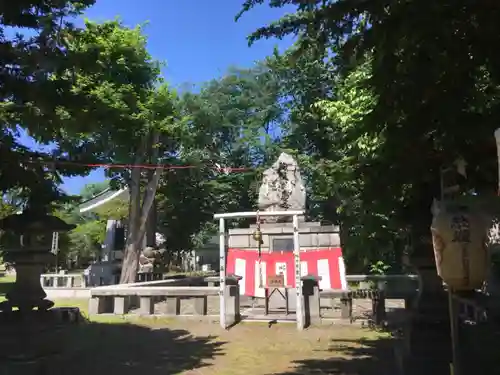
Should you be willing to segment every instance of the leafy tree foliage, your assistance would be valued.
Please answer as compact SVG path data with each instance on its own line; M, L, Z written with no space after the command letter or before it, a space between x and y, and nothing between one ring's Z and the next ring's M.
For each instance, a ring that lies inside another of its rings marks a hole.
M251 34L250 40L296 34L299 42L283 55L276 52L250 69L230 69L226 75L206 83L199 91L178 96L160 78L161 64L150 57L142 27L127 28L118 20L99 23L87 21L81 30L69 22L94 2L39 0L0 6L1 77L0 190L16 197L15 204L1 206L16 210L36 192L40 207L60 198L60 177L88 173L91 169L70 163L53 164L52 160L93 163L192 165L197 168L171 170L131 168L113 169L108 173L114 187L127 185L131 196L128 206L118 201L96 216L76 215L73 202L57 213L79 226L67 239L78 254L92 255L103 235L103 221L108 217L130 217L123 281L133 281L142 238L158 229L166 235L168 248L174 252L198 246L214 233L213 212L254 209L261 169L272 162L283 149L297 156L308 185L310 218L340 223L349 270L365 271L378 262L395 263L401 250L410 240L415 253L430 254L428 240L431 199L439 196L440 169L461 156L469 163L467 190L491 196L496 189L496 152L493 131L498 125L499 57L491 47L500 38L496 23L500 10L481 2L369 1L246 0L242 11L264 3L277 7L293 5L297 11ZM54 143L50 152L35 152L18 144L19 126L42 144ZM88 198L104 186L89 186L81 195ZM13 35L13 30L29 30L29 36ZM246 169L237 173L225 173L227 168ZM249 223L235 220L235 225Z
M103 182L87 184L83 187L81 192L80 195L83 200L88 200L102 192L108 188L109 188L109 181L103 181Z
M496 185L496 159L493 132L498 126L498 55L479 40L493 42L498 36L496 19L499 11L481 3L440 1L430 4L414 1L404 2L312 1L289 0L277 1L249 0L244 3L243 13L264 2L276 7L291 5L296 7L296 12L261 28L250 36L250 43L259 39L294 34L299 37L299 47L294 56L301 58L312 53L320 54L334 76L325 83L333 90L304 113L322 112L324 121L318 124L315 138L307 134L310 144L303 150L316 161L323 160L331 180L325 187L343 200L339 207L343 215L354 215L360 218L359 226L341 216L352 236L359 237L372 252L377 251L392 238L399 249L409 238L415 254L430 256L429 241L430 204L433 198L440 196L440 168L451 164L457 157L462 157L469 163L467 187L473 191L492 196ZM302 134L309 131L299 124L292 134Z
M129 29L116 20L99 24L87 21L82 29L75 28L67 18L78 15L93 1L79 2L26 1L16 6L5 6L0 9L3 24L0 36L3 42L2 59L2 126L0 189L5 192L14 188L22 188L22 194L29 197L28 204L49 209L49 203L60 198L60 175L87 174L90 169L74 163L64 163L60 161L91 163L95 162L137 164L152 160L158 149L160 134L164 134L164 148L170 150L173 132L177 132L173 115L174 99L171 90L159 79L160 64L152 59L146 49L146 40L140 27ZM134 247L140 241L143 222L151 204L150 199L148 204L131 211L136 229L130 230L131 262L126 263L136 268L138 255ZM18 124L41 144L52 144L50 153L34 152L18 144ZM139 168L120 171L123 183L133 184L139 194L142 174ZM19 35L9 39L6 35L11 27L30 29L35 36L29 38ZM141 202L137 194L132 194L131 203ZM148 186L147 190L154 195L155 186ZM51 163L56 157L58 163Z
M68 47L74 54L94 57L62 77L72 81L72 89L92 102L94 110L89 112L85 123L92 124L90 128L80 131L78 136L69 135L62 144L78 152L77 156L86 160L96 160L108 163L132 164L138 167L111 172L119 175L123 184L128 185L130 194L128 238L125 251L121 282L133 282L138 266L139 248L146 231L146 220L152 207L161 169L145 174L138 165L163 162L162 155L171 153L178 148L178 140L183 131L182 123L175 113L175 95L160 79L160 64L152 59L146 48L146 39L140 26L133 29L126 28L118 21L111 21L100 24L87 21L84 29L78 31L67 43ZM60 116L70 124L82 121L81 117L74 116L71 111L60 111ZM145 192L145 197L141 200L141 191ZM148 186L142 185L145 178Z
M79 202L75 201L70 203L56 204L54 214L69 223L77 225L71 232L59 234L59 250L58 259L59 265L65 265L70 266L74 263L77 267L84 265L90 260L99 259L102 244L105 238L107 217L105 213L79 213ZM93 183L85 185L81 190L80 195L84 199L95 195L108 187L109 183L106 181L102 183Z
M168 172L162 177L159 190L159 216L160 226L166 235L168 248L175 251L188 250L195 246L199 246L216 233L213 218L213 212L228 212L255 209L257 192L260 181L259 167L273 159L279 150L277 129L282 121L282 109L279 103L279 86L267 66L261 64L251 69L230 69L224 77L210 81L203 86L199 93L187 93L182 96L179 103L181 114L187 118L186 130L179 153L173 156L170 163L197 166L191 170L180 169Z
M40 0L11 3L0 6L0 40L2 47L0 51L0 79L2 83L0 90L2 101L0 112L2 123L0 133L0 189L3 193L10 189L23 187L25 195L36 189L39 200L47 203L60 195L54 184L60 181L59 174L47 174L47 168L35 161L48 156L38 152L34 152L19 144L15 137L18 133L19 123L35 140L45 143L61 140L62 125L56 111L61 108L81 112L86 108L83 98L73 93L68 80L56 79L61 71L66 71L79 62L79 58L70 54L64 44L65 36L74 32L75 28L71 21L72 17L79 14L87 7L93 4L93 0L77 1L58 1ZM67 166L59 168L58 173L65 175L74 175L75 171ZM72 128L72 132L79 132L78 128ZM86 173L80 169L78 173ZM17 31L26 32L22 34Z
M104 242L106 225L105 221L101 220L92 220L79 224L75 229L68 233L68 250L66 254L66 258L74 260L77 264L81 258L86 259L99 259L102 243Z

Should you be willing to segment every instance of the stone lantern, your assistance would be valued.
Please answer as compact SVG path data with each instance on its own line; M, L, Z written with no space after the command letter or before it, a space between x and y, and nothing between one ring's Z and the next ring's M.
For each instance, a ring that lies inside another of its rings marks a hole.
M10 291L6 295L6 301L0 303L0 310L4 312L11 312L14 307L18 308L21 314L36 309L40 311L45 311L53 306L53 302L45 299L46 295L40 283L40 278L45 266L53 260L54 255L51 251L52 236L54 232L67 232L75 227L54 216L48 215L41 210L27 209L22 213L8 216L0 221L1 240L5 261L12 263L16 271L16 280Z

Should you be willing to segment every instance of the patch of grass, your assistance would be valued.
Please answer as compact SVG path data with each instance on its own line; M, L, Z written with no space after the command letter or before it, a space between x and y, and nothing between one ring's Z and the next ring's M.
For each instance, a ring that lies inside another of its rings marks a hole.
M393 364L390 344L388 339L382 335L354 326L349 327L343 326L317 327L308 329L302 332L297 332L294 324L287 324L268 326L248 323L239 325L227 332L219 333L217 339L227 343L223 346L225 352L224 356L218 356L212 361L212 365L199 372L204 375L243 375L248 374L279 375L326 374L359 375L376 375L393 373L392 368ZM210 328L201 326L192 326L189 330L196 334L204 332ZM196 374L187 372L181 374Z
M84 317L88 319L91 322L115 324L138 324L142 326L157 327L163 325L163 326L171 322L171 319L166 317L142 317L138 315L127 315L123 316L117 315L98 315L89 317L88 312L88 299L59 299L54 301L55 303L55 307L78 307Z
M6 299L5 298L5 294L9 291L11 286L15 281L15 276L3 276L5 277L0 277L0 302L1 302Z
M190 320L123 319L104 321L92 319L91 323L74 326L65 334L58 331L43 341L43 345L56 347L57 354L40 360L39 373L83 375L91 373L133 375L140 373L151 375L303 375L311 374L360 375L394 374L391 340L358 327L333 326L312 328L298 333L294 324L265 325L248 323L238 325L227 331L223 330L216 324ZM12 373L22 373L12 364L7 366Z
M0 285L5 284L14 283L16 279L16 276L14 275L9 275L1 277L0 278Z
M376 375L393 373L392 340L389 334L355 326L326 326L310 328L298 333L295 324L277 324L270 326L266 323L242 323L227 331L221 329L217 324L191 319L147 318L135 317L107 316L97 317L93 316L90 323L106 323L105 326L124 327L132 326L145 328L155 332L184 332L191 342L207 341L207 347L216 348L214 354L202 360L197 367L185 369L177 362L183 357L171 360L172 371L152 371L153 375L171 374L176 375L291 375L314 374L358 375ZM104 350L105 347L113 348L110 356L124 358L128 355L134 357L133 352L140 346L148 347L148 351L155 352L159 350L153 346L153 341L136 342L139 338L127 338L129 344L110 342L111 338L105 334L103 327L103 336L96 345ZM87 300L67 300L57 300L56 306L78 306L85 315L87 310ZM123 371L118 363L110 363L110 360L104 360L111 371ZM86 364L87 371L100 373L97 363L93 368ZM75 375L83 374L76 366L70 370ZM94 358L92 352L84 352L82 358ZM182 350L173 346L167 349L163 355L173 350ZM136 370L141 371L145 368L138 366ZM122 348L120 354L114 351ZM167 341L170 334L165 334ZM202 350L198 347L194 352Z

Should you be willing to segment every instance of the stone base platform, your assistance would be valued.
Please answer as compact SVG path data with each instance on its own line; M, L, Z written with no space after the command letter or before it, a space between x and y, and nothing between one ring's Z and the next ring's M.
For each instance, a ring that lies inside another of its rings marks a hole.
M71 288L60 287L56 288L50 287L44 287L44 290L47 295L47 298L53 300L68 298L71 299L89 299L91 295L90 288L73 287Z
M64 352L66 347L74 340L73 332L69 327L86 322L78 308L64 308L54 308L44 312L40 311L33 311L22 314L18 311L14 311L9 313L0 313L0 362L5 363L17 363L25 365L31 363L35 363L48 357L59 354Z
M339 227L334 225L323 225L318 222L304 222L299 224L299 239L301 250L336 247L340 246ZM290 244L293 238L293 227L291 223L268 223L260 225L260 229L262 233L262 241L261 248L262 252L285 251L291 251ZM255 250L259 245L252 236L257 227L256 225L252 225L248 228L241 228L229 229L228 236L229 234L228 244L229 248Z

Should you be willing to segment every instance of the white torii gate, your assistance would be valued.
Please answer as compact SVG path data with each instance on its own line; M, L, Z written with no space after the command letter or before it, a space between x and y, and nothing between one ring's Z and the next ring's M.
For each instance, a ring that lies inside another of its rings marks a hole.
M298 330L303 330L305 324L302 293L302 287L300 267L299 223L298 217L305 215L303 210L297 211L279 211L249 212L223 213L213 215L215 220L219 220L219 238L220 265L219 269L220 275L220 288L219 292L220 298L220 324L222 328L226 329L225 291L226 279L226 228L225 219L272 216L275 217L288 217L292 216L293 230L294 268L296 291L296 321Z

